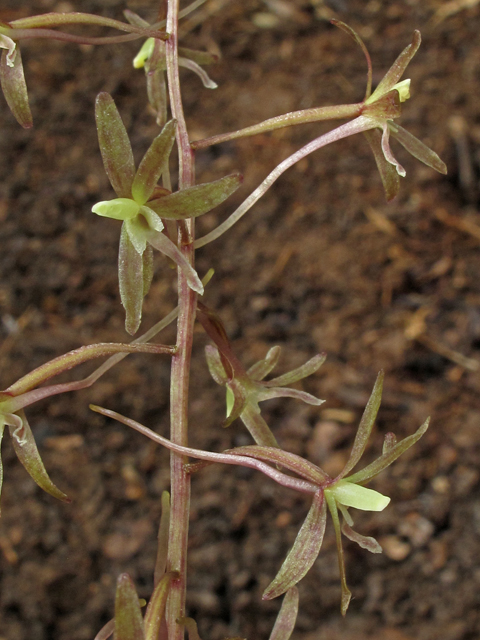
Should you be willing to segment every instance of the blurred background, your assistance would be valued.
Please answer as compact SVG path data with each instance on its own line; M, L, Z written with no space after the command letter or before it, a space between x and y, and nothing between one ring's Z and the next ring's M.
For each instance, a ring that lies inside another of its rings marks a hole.
M192 140L239 128L291 110L361 101L365 92L366 64L359 47L329 22L333 17L349 23L364 38L373 62L375 84L419 28L424 42L405 75L413 81L400 123L443 157L450 171L445 178L394 147L407 172L397 199L387 206L372 154L362 135L323 148L291 169L230 232L198 252L197 270L216 269L204 301L221 315L238 356L248 367L277 343L284 349L277 373L288 371L323 350L328 361L302 388L327 400L317 409L288 400L264 403L263 414L284 448L307 457L333 474L342 469L378 370L386 370L384 400L364 463L378 456L386 431L407 437L430 415L431 428L420 442L372 484L393 500L382 514L354 514L357 531L377 537L385 552L374 556L345 540L348 581L354 596L346 620L340 618L340 590L333 529L329 524L321 555L300 586L300 611L294 637L298 640L472 640L480 636L480 378L480 99L480 1L411 0L386 2L375 0L210 0L182 23L183 45L223 54L220 63L208 71L220 88L208 91L194 74L182 69L183 97ZM131 66L141 42L102 48L39 40L21 44L35 128L24 132L0 99L0 389L45 361L86 343L127 340L117 281L118 223L92 215L91 205L114 195L103 171L94 124L94 99L100 90L112 93L131 137L137 161L159 131L146 100L144 74ZM169 487L168 455L143 437L88 411L89 401L113 408L167 435L169 367L166 358L131 355L89 390L44 401L26 410L50 477L74 500L65 506L39 490L17 460L7 436L2 447L5 470L0 527L0 640L88 640L112 617L116 576L128 570L144 598L151 593L161 492ZM261 602L261 593L279 568L309 508L309 501L248 470L212 466L193 477L188 614L196 618L203 640L237 636L258 640L267 639L281 602ZM205 182L239 169L245 176L243 187L223 206L200 220L198 236L210 230L250 193L279 161L334 124L299 126L197 152L197 181ZM223 431L224 393L209 377L203 354L206 337L197 329L192 374L192 445L217 451L251 441L240 421ZM154 22L158 5L156 0L1 1L0 21L51 11L86 11L120 19L126 7ZM158 256L154 282L145 303L142 332L175 307L175 277L164 257ZM171 327L160 340L174 341ZM92 365L71 375L76 378L92 370Z

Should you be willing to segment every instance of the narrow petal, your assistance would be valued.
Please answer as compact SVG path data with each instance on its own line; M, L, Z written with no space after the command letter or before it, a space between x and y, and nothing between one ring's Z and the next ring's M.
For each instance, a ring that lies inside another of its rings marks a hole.
M22 409L17 415L12 416L8 424L15 452L18 458L29 474L39 487L54 497L65 502L70 502L68 496L58 489L50 479L46 471L37 448L30 426L26 418L25 414Z
M138 597L133 583L129 575L125 573L120 575L117 581L117 585L115 603L115 640L144 640L144 626Z
M166 66L165 43L159 40L155 40L155 46L152 54L145 64L148 100L157 115L156 121L159 127L163 127L167 120L167 108L168 104L167 97L167 89L165 75Z
M292 384L309 376L316 372L325 361L326 359L326 354L318 354L299 367L283 375L277 377L265 383L268 387L280 387L288 384Z
M134 335L137 331L140 325L142 314L144 284L143 263L143 256L139 254L135 247L132 243L125 224L122 227L120 242L118 267L119 279L119 285L121 301L126 313L126 319L125 326L126 330L130 335Z
M168 218L177 220L197 217L206 213L213 209L229 197L241 184L243 180L241 174L233 174L213 182L199 185L185 189L159 199L150 201L148 206L163 218Z
M200 66L194 61L190 59L183 57L179 57L178 61L179 65L192 71L200 78L204 87L210 89L214 89L218 88L217 83L212 80L204 69Z
M241 416L247 405L247 395L243 386L243 385L234 379L235 380L230 381L227 391L227 415L226 420L222 423L222 427L228 427L237 419Z
M274 626L270 635L269 640L289 640L295 625L298 612L299 602L299 595L297 587L291 587L286 593Z
M157 539L157 553L154 574L154 584L156 587L164 575L167 561L168 547L168 541L170 522L170 495L168 491L163 491L161 498L161 515Z
M149 228L156 231L160 232L164 230L164 225L160 217L151 209L147 205L143 205L140 210L140 215L144 217L147 222Z
M397 161L392 152L390 148L389 141L389 136L390 130L388 125L389 124L385 122L383 126L383 132L381 142L382 150L386 160L395 167L396 171L400 176L404 177L406 176L406 172L402 165Z
M263 380L275 367L277 365L281 351L281 347L277 346L273 346L268 352L265 359L259 361L250 367L247 372L248 377L252 380L257 381Z
M132 187L132 196L134 200L140 204L145 204L152 195L159 179L168 166L168 160L175 140L177 120L170 120L164 127L161 132L153 141L143 158L136 172Z
M343 477L349 473L358 463L364 452L374 424L381 403L384 375L382 370L378 375L373 389L361 419L349 459L343 470L339 476L339 478Z
M399 56L381 81L374 92L366 102L368 104L375 101L382 95L390 91L399 80L405 71L408 65L416 53L421 43L421 36L420 32L416 30L414 32L411 44L406 47Z
M148 236L148 241L153 247L173 260L182 271L186 278L189 286L192 290L202 295L204 291L202 283L198 276L197 272L193 268L187 261L176 245L162 233L156 232L150 232Z
M303 578L312 566L320 552L326 525L326 504L323 491L319 490L314 496L312 505L306 519L299 532L292 548L275 578L265 591L262 597L264 599L272 599L281 595L294 586Z
M119 197L131 198L131 191L135 173L135 168L133 154L127 132L113 99L108 93L102 92L96 98L95 113L99 143L105 170L113 188Z
M165 607L171 582L178 574L175 572L170 572L165 575L156 586L153 593L146 610L144 622L145 640L158 640L162 622L164 621Z
M372 553L382 553L382 549L378 542L372 537L368 536L364 536L354 531L347 523L343 523L342 528L342 532L346 537L352 541L357 543L360 547Z
M341 536L341 529L337 506L334 496L326 490L325 496L333 522L336 538L337 552L341 584L341 612L343 616L345 616L351 599L351 593L347 585L346 578L345 564Z
M205 353L208 367L210 374L216 383L220 385L224 385L228 382L228 378L221 360L219 352L217 348L211 345L207 345L205 348Z
M1 55L0 64L0 81L3 92L8 105L12 113L20 125L25 128L31 128L33 125L33 120L28 100L28 96L20 50L17 46L15 56L13 60L9 51L3 50Z
M445 164L434 151L430 149L422 142L406 130L394 122L388 124L392 134L409 153L422 162L440 173L446 175L447 173L447 168Z
M248 399L243 410L239 416L257 445L270 448L278 448L279 446L277 441L269 426L261 415L257 407L248 402Z
M378 492L345 480L341 480L327 490L334 496L337 503L341 504L347 507L352 507L366 511L383 511L390 502L390 498L385 496Z
M102 628L97 634L94 639L95 640L108 640L109 637L114 633L115 627L115 620L113 619L108 622Z
M414 434L402 440L390 448L382 455L369 465L360 471L347 478L349 482L364 484L377 475L396 460L401 455L418 441L424 434L427 431L430 419L428 418Z
M378 129L372 129L372 130L364 132L374 156L384 189L387 202L392 201L398 193L400 188L400 182L398 174L394 166L385 159L381 144L382 135Z
M257 395L257 400L262 401L275 398L286 397L300 400L308 404L315 406L319 406L325 402L325 400L320 399L307 392L290 388L280 387L275 387L273 388L265 388L264 390L260 390Z

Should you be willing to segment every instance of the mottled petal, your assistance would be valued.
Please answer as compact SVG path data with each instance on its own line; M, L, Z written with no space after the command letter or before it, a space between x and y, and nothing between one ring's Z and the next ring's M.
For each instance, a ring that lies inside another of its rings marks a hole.
M15 451L18 458L29 474L39 487L54 497L65 502L71 502L68 496L58 489L50 479L46 471L37 448L30 426L22 409L17 415L6 416L9 429Z
M291 587L286 593L280 610L270 636L268 640L289 640L295 625L298 612L299 602L299 595L297 587Z
M137 331L141 323L143 300L144 285L143 262L143 255L139 253L131 241L125 223L122 227L120 242L118 266L119 274L119 285L121 301L126 313L126 319L125 326L126 330L130 335L134 335Z
M144 626L138 597L133 583L129 575L125 573L120 575L117 581L117 585L115 603L115 640L144 640Z
M145 204L152 195L159 179L168 166L168 160L175 140L177 120L170 120L164 127L161 132L153 141L143 158L139 166L134 179L132 187L132 196L134 200L140 204Z
M355 483L365 483L378 474L391 464L401 455L418 441L424 434L428 428L429 422L429 417L414 434L402 440L390 448L386 452L365 468L349 477L347 481Z
M148 236L148 242L156 249L174 261L182 271L186 278L189 286L192 290L202 295L204 291L202 283L198 276L197 272L193 268L187 261L176 245L162 233L154 232L150 232Z
M384 189L387 202L393 201L400 189L400 182L398 174L394 166L385 159L381 144L382 135L378 129L373 129L364 133L373 153L380 175Z
M17 48L13 59L10 51L3 50L1 55L0 64L0 81L3 92L8 105L12 113L20 125L25 128L31 128L33 125L33 120L29 104L26 84L20 50Z
M279 596L298 583L307 573L315 561L320 551L326 526L326 505L323 491L319 490L314 496L312 505L306 519L299 532L292 548L274 580L267 588L263 595L263 599L271 599Z
M248 377L252 380L257 381L263 380L276 366L280 357L281 347L277 346L273 346L268 352L265 359L259 361L249 368L247 372Z
M342 528L342 532L346 537L352 541L357 543L360 547L372 553L382 553L382 549L378 542L372 537L368 536L364 536L354 531L348 523L343 523Z
M318 354L299 367L283 375L277 377L265 383L266 386L273 387L280 387L288 384L292 384L309 376L316 372L325 361L326 357L326 354Z
M242 176L239 174L233 174L214 182L198 185L173 193L157 200L148 201L148 206L161 216L161 218L167 218L180 220L199 216L208 212L220 204L230 196L242 183Z
M135 168L133 154L127 132L113 99L108 93L102 92L96 98L95 113L99 143L105 170L113 188L119 197L131 198L131 191L135 173Z
M381 402L382 393L383 387L384 373L382 370L378 375L373 389L361 419L349 459L339 477L340 478L348 474L358 463L364 452L374 424Z
M434 151L430 149L422 142L406 130L397 124L389 121L388 125L392 134L409 153L422 162L440 173L446 175L447 173L447 168L445 164Z
M373 102L381 96L389 91L397 84L411 60L416 53L421 43L421 36L420 32L416 30L414 32L411 44L406 47L399 56L381 81L374 92L366 102L368 104Z

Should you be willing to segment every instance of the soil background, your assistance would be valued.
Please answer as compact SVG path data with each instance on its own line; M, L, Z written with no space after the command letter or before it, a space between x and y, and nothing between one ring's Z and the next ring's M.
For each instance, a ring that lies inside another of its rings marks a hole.
M208 91L192 73L182 70L183 94L192 140L237 128L292 110L362 100L365 86L365 59L354 43L328 21L335 16L357 29L370 49L377 83L418 27L424 40L407 73L412 79L412 99L405 104L401 123L439 153L449 167L448 177L440 176L395 147L408 172L396 201L386 206L371 151L360 135L314 153L285 174L271 190L223 239L199 251L197 270L216 269L204 300L221 314L238 355L248 367L276 343L284 347L278 373L287 371L323 350L328 362L302 387L327 401L317 409L288 400L265 403L262 411L283 446L336 473L347 458L361 413L380 368L386 371L384 400L364 463L378 455L386 431L407 437L430 415L432 426L420 442L373 484L393 500L384 513L355 513L356 530L379 539L385 553L374 556L345 540L348 580L354 596L346 620L339 613L340 593L334 535L330 524L319 559L300 585L301 608L294 636L295 640L472 640L480 637L480 214L478 210L480 166L480 3L455 1L303 0L208 0L204 8L183 24L185 46L222 51L222 61L209 72L220 88ZM118 223L91 215L91 205L113 195L103 171L93 120L95 94L106 90L115 97L139 160L158 130L146 103L143 72L131 68L139 43L95 48L41 40L21 44L35 127L26 132L17 125L2 99L0 110L0 389L42 363L86 343L127 340L117 281ZM89 390L53 398L26 410L50 477L74 500L68 506L39 491L17 460L7 436L2 447L5 470L0 527L0 640L88 640L112 617L116 576L128 570L143 597L151 593L161 492L168 488L168 454L139 435L88 411L89 401L113 408L167 435L169 366L166 357L130 356ZM193 477L188 612L197 619L203 640L235 635L257 640L267 639L280 602L261 602L262 591L278 570L307 512L309 501L246 469L211 467ZM245 178L243 187L221 208L199 220L199 236L214 227L286 156L333 125L308 125L227 144L196 154L199 183L239 170ZM217 451L251 442L240 421L223 431L224 392L210 379L202 353L207 340L198 328L194 352L191 412L192 445ZM88 0L76 2L0 0L1 21L49 11L83 10L121 19L125 6L153 21L155 0ZM145 302L143 331L175 307L175 277L160 255L152 288ZM161 341L174 341L171 327Z

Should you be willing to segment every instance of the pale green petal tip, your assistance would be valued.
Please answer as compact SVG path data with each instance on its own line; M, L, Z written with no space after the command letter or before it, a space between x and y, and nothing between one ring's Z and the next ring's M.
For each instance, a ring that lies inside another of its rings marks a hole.
M227 387L226 392L226 417L228 418L230 415L234 406L235 401L235 397L233 392L232 391L229 387Z
M7 65L13 69L14 65L16 54L16 43L9 37L5 35L0 34L0 48L8 50L7 59Z
M100 216L120 220L128 220L134 218L139 213L140 207L136 202L128 198L118 198L108 201L102 201L96 204L92 208L92 212Z
M387 507L390 502L390 498L374 490L348 482L348 480L341 480L335 485L330 490L338 503L347 507L351 507L366 511L382 511Z
M392 91L394 89L398 91L400 102L402 103L410 98L410 87L411 79L406 79L396 84L392 87Z
M153 52L155 43L154 38L148 38L144 43L140 50L133 60L133 64L134 68L138 69L143 68L148 59L150 58Z

